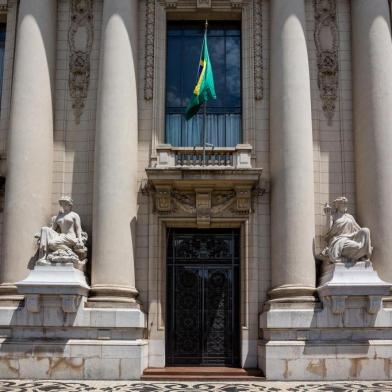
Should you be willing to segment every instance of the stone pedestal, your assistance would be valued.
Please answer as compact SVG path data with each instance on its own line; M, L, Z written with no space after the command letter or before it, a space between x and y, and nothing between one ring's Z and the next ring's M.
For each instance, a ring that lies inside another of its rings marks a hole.
M321 277L321 284L317 291L322 302L299 304L268 303L268 307L260 316L260 326L263 338L259 343L259 365L269 380L345 380L349 379L362 380L378 379L386 380L391 378L392 336L391 326L392 316L392 309L383 305L383 297L389 296L392 284L382 281L374 270L371 262L367 260L350 265L341 263L332 264Z
M374 269L371 261L367 260L352 264L336 263L330 265L321 278L320 285L317 290L319 296L325 308L329 306L334 314L342 314L346 308L347 302L357 299L360 297L364 298L366 302L366 310L372 314L376 313L380 310L382 302L382 298L390 295L390 291L392 284L382 281Z
M28 311L35 313L40 312L41 302L46 297L57 296L61 298L62 306L62 310L66 313L75 313L80 302L87 297L90 288L87 284L84 274L79 270L75 269L71 263L63 266L36 266L25 280L16 283L17 288L19 293L25 295L25 305Z
M86 300L89 288L82 272L70 265L56 266L37 266L24 281L16 283L19 293L25 296L24 306L0 306L0 363L8 364L0 367L0 378L33 379L79 379L122 380L139 379L144 370L148 365L148 341L145 337L147 324L145 314L138 309L102 309L88 308Z

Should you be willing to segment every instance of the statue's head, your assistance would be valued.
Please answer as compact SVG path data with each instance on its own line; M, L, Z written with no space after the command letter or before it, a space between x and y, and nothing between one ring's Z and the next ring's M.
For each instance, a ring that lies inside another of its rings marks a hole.
M60 197L58 201L59 205L62 207L64 211L71 210L73 206L73 201L71 197L63 195L63 196Z
M344 213L347 212L347 207L348 199L345 197L339 197L333 201L333 205L337 211Z

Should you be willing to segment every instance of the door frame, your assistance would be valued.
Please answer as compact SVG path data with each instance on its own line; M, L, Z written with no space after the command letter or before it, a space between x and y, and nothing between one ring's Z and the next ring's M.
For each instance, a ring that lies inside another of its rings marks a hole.
M149 239L150 238L148 249L149 254L148 291L148 328L149 350L149 367L165 368L166 358L166 333L165 329L166 319L166 266L167 228L197 228L196 219L177 218L160 216L153 214L153 205L150 205ZM253 305L249 303L249 262L253 257L253 252L249 245L249 217L237 217L228 219L213 219L209 228L240 228L240 290L239 294L240 330L240 361L241 367L247 367L246 364L252 343L250 335L250 328L254 329L253 334L258 333L258 326L249 323L249 307Z

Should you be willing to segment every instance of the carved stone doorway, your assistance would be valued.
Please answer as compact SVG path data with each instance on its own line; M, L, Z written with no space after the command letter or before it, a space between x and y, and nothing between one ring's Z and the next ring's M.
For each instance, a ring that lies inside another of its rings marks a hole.
M240 342L239 282L240 264L240 229L168 229L167 268L167 318L166 341L166 365L239 366L240 362L239 352Z

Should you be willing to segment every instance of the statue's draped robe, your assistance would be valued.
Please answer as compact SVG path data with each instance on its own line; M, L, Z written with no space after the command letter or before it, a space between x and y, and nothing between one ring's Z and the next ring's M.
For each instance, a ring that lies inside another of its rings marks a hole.
M329 257L332 262L343 262L346 260L354 260L356 261L364 257L370 257L372 248L371 249L370 233L369 229L360 227L357 223L352 215L346 213L334 221L332 226L325 236L328 246L323 250L322 254Z
M65 249L69 248L71 250L77 244L77 240L76 236L72 233L59 233L51 228L47 227L41 227L40 245L40 249L45 255L49 251L53 251L61 248Z

